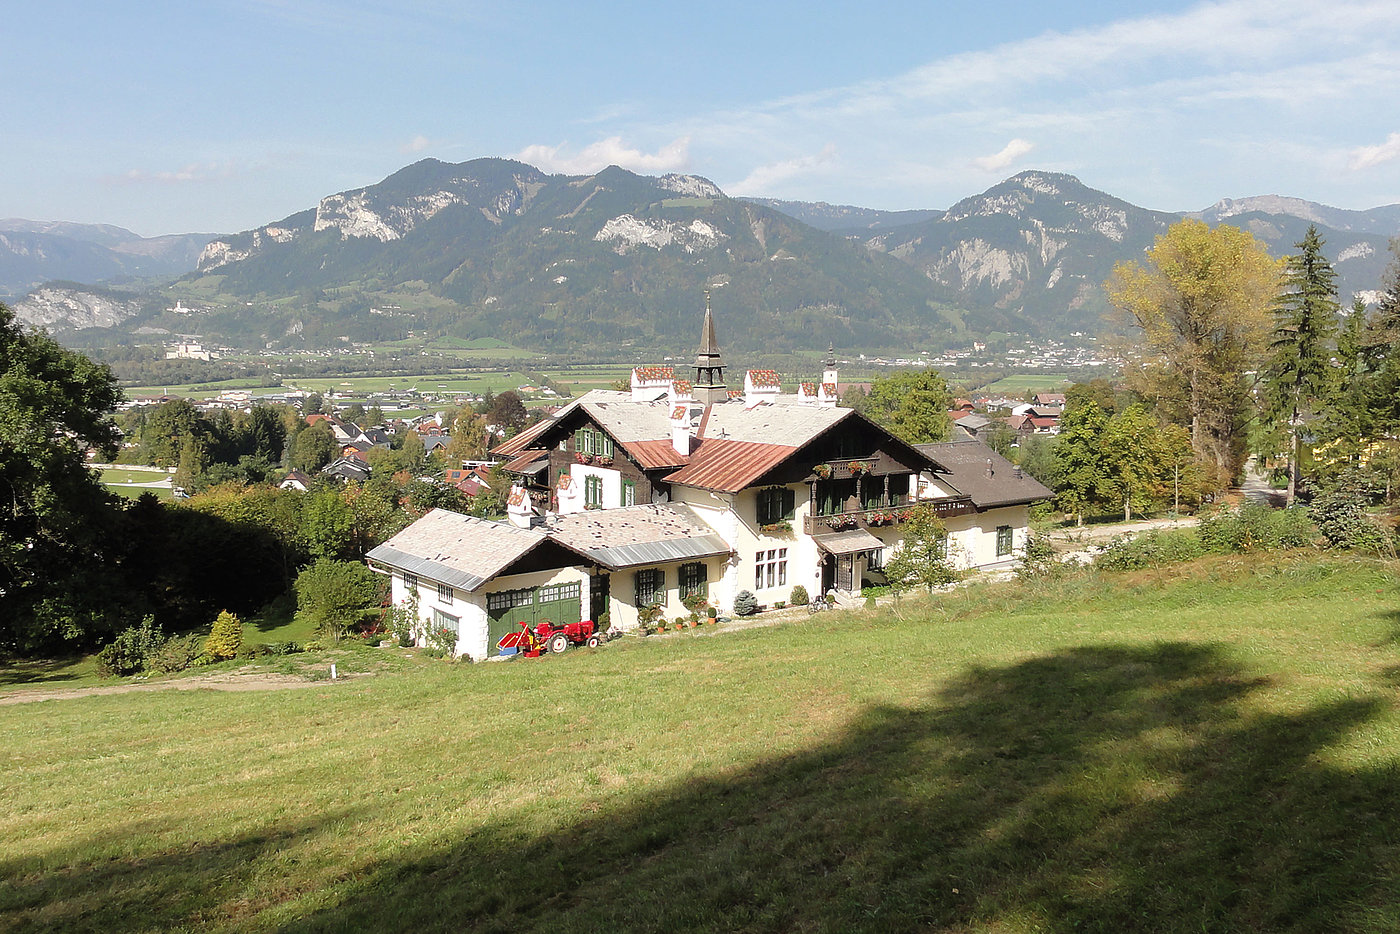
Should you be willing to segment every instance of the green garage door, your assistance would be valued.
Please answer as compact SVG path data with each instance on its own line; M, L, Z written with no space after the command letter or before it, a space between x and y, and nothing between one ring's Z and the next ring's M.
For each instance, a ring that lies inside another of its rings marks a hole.
M520 630L520 622L526 622L534 626L534 590L526 589L487 594L488 632L488 655L498 655L500 651L498 644L499 639L507 633Z
M535 624L548 620L551 624L558 625L581 621L581 584L576 583L553 585L539 588L535 591Z
M540 588L506 591L487 595L488 631L488 655L499 655L498 640L507 633L519 631L521 621L533 627L546 620L555 625L579 621L581 617L581 585L577 583L544 586Z

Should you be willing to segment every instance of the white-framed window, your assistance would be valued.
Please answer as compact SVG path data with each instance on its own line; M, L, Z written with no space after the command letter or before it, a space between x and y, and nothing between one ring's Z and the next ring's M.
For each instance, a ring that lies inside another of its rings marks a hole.
M455 642L460 633L460 618L443 612L442 610L435 608L433 612L433 624L436 629L445 629L453 633Z
M1013 532L1012 527L1007 525L997 527L996 532L996 556L1001 557L1012 555L1013 550Z
M614 452L612 439L604 432L591 428L581 428L576 431L574 438L575 451L579 453L608 457L612 457Z
M755 556L755 589L769 588L787 585L787 548L758 551Z
M636 504L636 487L633 481L624 479L622 482L622 491L621 502L623 506L631 506Z
M602 478L594 475L589 475L584 478L585 507L590 508L600 508L602 504Z
M437 593L439 601L444 604L451 605L453 602L453 587L449 584L439 582L437 585Z

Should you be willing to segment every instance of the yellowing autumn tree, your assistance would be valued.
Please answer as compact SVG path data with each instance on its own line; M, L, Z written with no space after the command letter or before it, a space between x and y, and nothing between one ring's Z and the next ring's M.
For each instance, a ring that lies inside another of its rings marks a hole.
M1119 263L1105 285L1109 299L1127 326L1127 375L1143 395L1155 399L1159 410L1173 413L1190 429L1192 445L1207 489L1223 490L1241 470L1246 451L1245 428L1254 410L1252 390L1266 352L1272 324L1271 306L1279 290L1281 266L1251 234L1226 224L1212 229L1202 221L1186 219L1169 228L1146 254L1144 262Z

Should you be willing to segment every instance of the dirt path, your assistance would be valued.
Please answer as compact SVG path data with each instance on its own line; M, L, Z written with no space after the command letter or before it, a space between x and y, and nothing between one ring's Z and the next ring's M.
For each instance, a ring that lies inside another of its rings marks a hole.
M340 676L333 682L329 680L313 680L291 675L251 671L247 672L232 672L153 682L135 682L122 684L63 689L19 689L0 695L0 706L15 704L103 695L168 690L194 690L241 691L294 689L319 686L323 687L361 678L368 675Z

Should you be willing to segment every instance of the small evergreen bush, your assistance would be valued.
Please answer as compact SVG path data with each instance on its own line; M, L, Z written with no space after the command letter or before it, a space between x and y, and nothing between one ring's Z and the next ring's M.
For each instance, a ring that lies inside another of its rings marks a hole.
M792 588L789 600L790 605L795 606L802 606L806 605L811 601L807 590L804 586L799 584Z
M1357 495L1338 489L1320 495L1311 503L1310 512L1318 528L1330 548L1364 550L1382 552L1388 551L1391 543L1384 530L1366 513L1364 501Z
M736 596L734 602L734 611L737 616L747 616L752 615L758 610L758 603L754 594L750 591L746 590L742 590Z
M204 644L204 652L215 660L224 660L236 657L242 644L242 623L235 615L225 610L218 615Z

